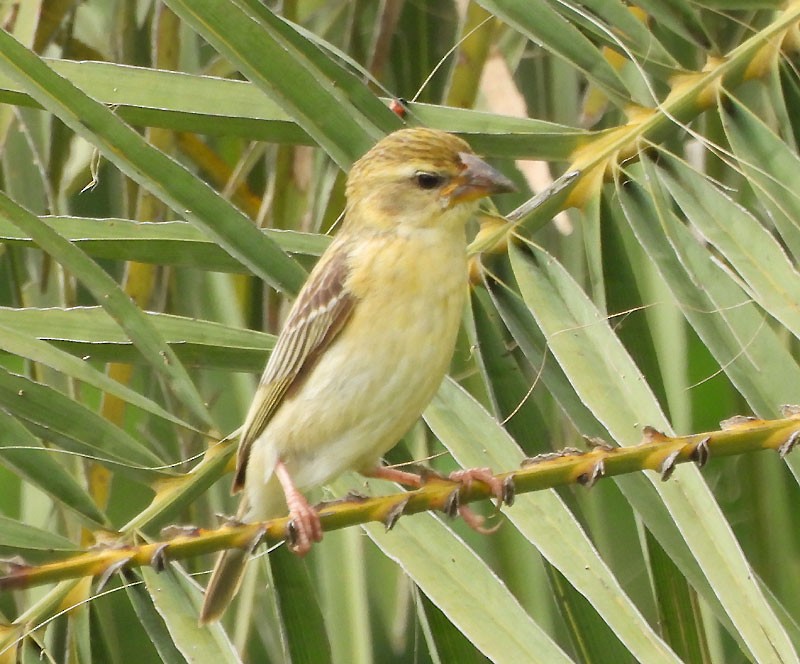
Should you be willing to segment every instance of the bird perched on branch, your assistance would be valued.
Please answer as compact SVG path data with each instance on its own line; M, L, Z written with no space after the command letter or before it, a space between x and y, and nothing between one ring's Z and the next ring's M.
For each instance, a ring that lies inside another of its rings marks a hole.
M272 519L288 512L292 520L291 548L301 556L323 537L319 517L301 491L323 484L347 470L358 470L374 476L390 477L379 466L380 459L412 426L439 387L452 357L467 290L466 224L482 197L515 190L511 181L476 156L466 142L453 135L429 128L400 129L384 138L354 164L347 180L345 217L341 231L318 262L292 308L269 359L241 433L233 491L245 490L237 518L248 521ZM218 618L237 590L248 553L238 548L222 552L208 586L200 620L203 624Z

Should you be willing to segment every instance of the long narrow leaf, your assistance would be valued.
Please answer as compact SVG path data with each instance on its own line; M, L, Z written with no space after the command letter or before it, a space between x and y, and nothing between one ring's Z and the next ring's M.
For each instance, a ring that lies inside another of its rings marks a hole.
M199 664L234 664L240 661L227 635L219 623L202 627L198 625L197 617L201 598L200 590L182 569L170 567L159 574L148 568L142 568L142 575L154 606L161 616L172 639L174 645L187 661Z
M235 259L200 228L190 223L178 221L152 223L121 219L99 219L44 216L39 219L91 256L107 259L189 267L216 272L251 273L247 266ZM285 251L294 255L320 256L330 242L328 236L284 230L262 229L263 233ZM25 246L36 246L32 238L7 220L0 218L0 242Z
M129 388L115 381L85 362L47 343L19 333L12 328L0 324L0 349L53 368L63 374L86 383L131 404L144 411L168 421L178 426L190 428L189 425L165 410L158 404Z
M323 147L339 166L345 169L383 135L400 124L399 119L384 108L381 116L355 105L354 90L347 94L347 88L366 89L350 74L336 65L321 51L266 8L251 2L238 2L222 4L192 2L187 0L167 0L168 6L186 21L267 94ZM369 104L375 104L375 97L368 95ZM365 98L363 92L359 96L363 105Z
M0 369L0 407L7 413L23 422L32 424L47 432L47 438L74 452L86 454L102 463L106 463L139 477L155 478L166 473L156 469L164 466L164 461L146 447L126 433L83 405L50 387Z
M107 519L83 486L68 472L63 464L58 463L54 457L57 453L41 444L22 423L11 417L4 414L0 419L0 463L39 488L60 505L78 514L89 522L99 527L107 526Z
M634 424L645 422L667 432L669 426L640 373L605 320L556 261L539 248L531 247L528 255L516 248L511 249L512 260L523 294L547 337L550 348L584 400L620 444L639 443ZM756 658L770 657L777 650L786 661L797 661L793 647L757 584L753 582L749 566L714 498L695 469L683 468L678 481L664 484L648 476L669 509L682 534L746 645Z
M554 490L516 497L514 506L505 510L506 516L597 610L613 629L618 637L639 661L677 661L674 655L647 623L639 611L627 596L571 513ZM508 469L518 467L524 455L515 443L477 403L451 380L446 380L425 413L426 421L463 467L487 467Z
M0 191L0 211L17 226L32 237L42 249L52 256L84 283L99 304L103 306L140 349L145 357L197 418L205 422L209 421L209 414L189 375L172 350L166 344L144 314L110 276L84 253ZM0 32L0 43L4 40Z
M141 363L145 361L126 334L101 307L83 307L39 309L33 308L16 309L0 307L0 324L21 334L48 341L76 356L96 361ZM148 311L146 317L170 347L188 364L198 367L217 367L232 371L262 371L269 351L274 346L274 337L268 334L213 322Z
M285 291L296 292L304 280L303 270L254 227L247 218L212 189L171 158L150 145L131 128L114 115L112 110L92 99L50 68L36 55L23 47L6 33L0 31L0 69L19 82L25 91L77 133L96 146L107 159L190 221L202 227L228 251L264 280Z
M399 520L389 534L382 526L370 525L364 526L365 531L384 553L397 562L431 600L485 655L494 661L557 662L569 662L569 658L524 611L502 582L475 553L434 515L427 513ZM343 493L349 490L358 490L358 482L349 478L343 478L334 485ZM387 492L391 491L392 484L370 480L378 492L383 487ZM487 616L503 616L501 621L487 620Z

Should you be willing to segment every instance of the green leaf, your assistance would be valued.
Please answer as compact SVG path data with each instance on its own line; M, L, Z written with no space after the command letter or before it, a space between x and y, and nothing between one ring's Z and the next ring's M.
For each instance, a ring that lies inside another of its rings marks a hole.
M669 426L643 378L602 315L598 312L572 279L552 257L538 247L530 246L527 253L516 247L511 248L512 262L524 297L548 339L548 345L581 397L619 444L636 444L641 439L635 428L645 422L668 433ZM749 572L749 568L723 514L696 469L684 467L680 473L680 481L662 483L650 475L645 476L659 493L688 545L746 646L757 659L776 650L789 659L793 650L788 638ZM670 542L661 542L669 550Z
M315 145L314 141L274 102L251 82L99 62L78 62L44 59L52 69L96 100L113 107L118 118L134 126L160 127L209 135L241 136L248 139L279 143ZM487 156L566 160L577 147L597 133L534 118L520 118L481 111L410 102L409 109L419 124L464 135L477 152ZM41 107L13 77L0 70L0 101L22 105Z
M796 295L800 290L800 276L782 248L765 227L753 216L715 186L679 160L667 156L661 170L661 179L694 227L725 257L736 278L740 280L749 296L791 331L796 337L800 337L800 309Z
M432 659L438 662L459 662L459 664L480 663L488 661L463 634L455 628L442 611L423 593L419 593L417 600L417 613L424 622L423 629L430 651L435 655Z
M648 624L599 556L588 537L554 490L516 496L514 505L503 510L505 515L551 564L560 570L573 586L586 597L634 656L641 661L676 661L675 657ZM524 456L516 444L475 400L452 380L447 378L423 416L431 429L450 451L461 466L466 468L483 467L510 469L518 467Z
M422 513L399 521L388 534L382 525L373 524L362 526L371 539L384 553L398 564L430 599L477 648L493 661L523 662L570 662L569 658L525 612L503 583L477 555L432 513ZM358 490L360 483L353 477L344 477L334 483L337 492L343 494L350 490ZM393 484L371 479L370 484L377 491L391 492ZM485 616L503 616L501 621L487 620Z
M299 289L305 277L304 271L265 236L256 229L250 220L182 166L149 144L131 128L116 117L112 110L93 100L66 79L60 76L29 50L25 49L6 33L0 33L0 68L17 81L29 95L78 134L93 144L122 171L157 196L189 221L203 228L232 255L244 263L256 274L275 287L291 293Z
M142 584L136 581L124 584L124 588L139 621L144 628L151 642L157 651L161 661L167 664L183 664L189 660L183 657L171 637L163 619L156 610L152 599ZM131 575L131 579L136 578Z
M252 274L248 268L229 254L200 228L187 222L176 221L151 223L122 219L97 219L46 216L39 219L91 256L108 259L188 267L209 271ZM322 235L285 230L262 229L263 233L288 253L319 257L330 243L330 238ZM7 220L0 218L0 242L25 246L37 246L32 237Z
M13 329L19 334L45 340L73 355L94 361L113 362L143 362L144 358L105 310L99 307L77 307L66 309L38 309L30 308L16 309L0 307L0 325ZM203 367L215 367L230 371L243 371L260 372L274 343L273 335L216 323L162 313L146 312L146 316L162 337L187 365Z
M519 346L536 376L541 376L547 390L558 402L575 427L584 435L607 438L609 433L595 418L591 412L578 397L564 372L557 363L550 361L546 340L530 310L516 291L504 285L507 281L513 281L513 274L506 274L507 270L503 270L501 283L497 283L492 280L487 283L493 302L514 340Z
M46 342L32 338L0 323L0 350L46 365L67 376L82 381L118 398L146 412L185 428L193 428L186 423L165 410L155 402L114 380L85 362L64 351L58 349Z
M24 232L31 235L40 247L71 272L86 286L99 304L105 308L138 346L149 363L166 380L168 385L198 419L205 422L210 420L207 409L187 372L173 352L153 328L146 317L130 298L100 266L29 212L0 192L0 211ZM4 36L0 31L0 47Z
M280 546L270 553L268 563L272 569L272 577L274 581L274 590L277 594L277 602L281 617L282 635L285 640L290 660L294 663L299 664L306 662L322 664L332 661L331 648L327 635L317 592L307 564L289 551L287 546Z
M564 20L547 2L541 1L531 2L527 0L479 0L479 4L497 16L536 43L555 53L577 68L601 88L613 99L618 101L629 99L629 94L619 76L603 57L601 51L578 30L572 25Z
M702 19L701 15L693 4L682 0L638 0L637 5L647 12L652 24L662 26L675 33L693 45L702 50L710 50L713 45Z
M383 105L379 110L377 98L354 76L335 63L314 44L297 33L290 25L262 5L246 0L241 0L223 5L191 2L187 0L168 0L166 4L273 100L292 118L345 170L383 135L400 126L400 120Z
M672 646L683 661L707 662L711 660L705 636L704 620L696 594L678 568L651 534L646 532L650 570L656 596L659 619L665 638Z
M158 573L149 568L142 568L141 573L154 606L163 620L175 646L187 661L199 664L222 664L228 662L232 664L240 661L233 646L220 623L216 623L202 627L197 624L202 593L197 584L180 568L170 564L165 571Z
M107 525L107 519L81 484L54 457L59 453L51 448L44 447L22 424L11 417L4 416L0 418L0 458L4 466L9 468L43 491L60 504L77 513L92 525L103 527Z
M573 20L585 30L614 50L634 61L645 70L665 80L679 71L680 67L674 58L648 27L645 21L640 21L628 5L618 1L598 0L584 0L580 6L569 6L553 2L553 8L568 20Z
M775 416L779 404L798 402L797 386L800 382L800 368L774 330L764 323L764 317L728 273L711 260L707 251L675 216L661 184L658 171L648 159L642 161L647 177L643 183L636 179L616 188L627 218L654 265L661 273L679 305L683 314L704 342L721 367L746 398L753 411L765 417Z
M476 288L472 294L472 316L467 318L468 334L483 377L483 384L488 388L493 412L513 438L525 445L524 451L529 457L550 448L544 445L544 440L549 437L545 419L532 398L535 386L529 387L528 379L512 352L508 352L510 342L503 338L498 312L492 307L485 290ZM536 440L530 440L530 431L537 431Z
M531 311L516 293L501 285L491 288L491 292L505 323L535 371L542 379L547 389L556 399L566 415L582 435L609 440L612 434L596 419L559 364L550 358L547 343ZM654 533L680 567L682 572L690 578L697 591L703 595L721 619L725 620L725 613L718 604L705 576L652 484L643 474L614 477L615 481L650 531ZM503 274L503 282L513 282L513 276Z
M728 96L720 106L720 110L725 131L742 170L761 202L769 212L771 220L794 257L800 255L800 226L797 221L800 217L800 200L793 175L800 169L800 158L750 110L735 98Z
M25 554L28 550L41 553L56 552L73 552L78 548L69 540L55 533L34 527L4 516L0 515L0 548L7 556L10 551Z
M25 423L35 425L34 433L40 435L61 447L77 454L83 454L105 465L138 478L151 480L167 473L157 469L164 466L163 460L128 434L83 405L50 387L0 369L0 405L6 413Z

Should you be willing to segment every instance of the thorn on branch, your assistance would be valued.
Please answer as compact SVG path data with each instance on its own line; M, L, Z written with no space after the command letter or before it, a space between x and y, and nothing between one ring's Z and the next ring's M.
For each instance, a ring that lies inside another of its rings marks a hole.
M690 459L695 463L698 468L703 468L707 462L710 456L710 449L709 447L710 437L706 436L698 442L690 454Z
M370 496L357 490L351 489L346 494L344 497L344 502L354 502L356 503L363 502L370 499Z
M132 558L132 556L128 556L109 565L99 577L96 589L98 593L104 588L106 584L113 575L125 568Z
M583 436L583 438L589 448L596 450L602 450L600 451L611 452L617 448L603 439L599 437L591 436Z
M594 465L589 473L582 473L577 478L577 482L579 483L588 489L592 488L598 480L602 478L605 474L605 463L603 459L599 459Z
M12 575L17 574L32 566L21 557L22 556L16 555L5 558L0 558L0 568L4 575Z
M513 505L516 493L516 487L513 474L509 474L503 479L502 498L502 502L509 507Z
M729 430L745 426L757 420L757 418L750 416L737 415L726 419L719 422L720 430Z
M661 465L659 471L661 475L661 481L667 481L673 473L676 466L677 460L679 457L681 450L677 449L666 456Z
M221 527L235 527L245 525L245 523L238 518L234 516L218 513L215 514Z
M328 507L350 503L360 503L370 499L369 498L371 497L357 490L351 489L342 497L334 499L321 501L314 506L315 511L319 512Z
M199 527L190 525L182 525L172 524L161 529L160 534L161 539L166 540L171 540L180 537L194 537L199 535L202 531Z
M296 550L299 540L299 535L296 524L294 519L291 519L286 526L285 539L287 544L292 551Z
M256 532L252 539L248 542L247 547L248 552L252 555L256 550L263 542L267 532L267 528L262 525Z
M455 518L458 513L460 505L460 488L456 488L450 493L445 501L443 508L443 512L450 518Z
M161 573L166 567L167 560L166 557L166 550L169 544L163 541L156 549L150 559L150 564L157 573Z
M788 437L785 442L780 445L777 450L779 454L781 459L785 458L794 448L800 438L800 431L793 431Z
M532 457L524 458L519 465L523 468L545 462L570 456L583 456L586 452L577 448L571 447L567 447L557 451L541 453Z
M397 501L388 511L383 520L384 525L387 532L393 529L393 528L399 519L404 513L410 498L404 498L404 499Z
M670 442L672 439L664 434L664 433L649 425L645 425L642 430L642 434L645 442L649 443Z

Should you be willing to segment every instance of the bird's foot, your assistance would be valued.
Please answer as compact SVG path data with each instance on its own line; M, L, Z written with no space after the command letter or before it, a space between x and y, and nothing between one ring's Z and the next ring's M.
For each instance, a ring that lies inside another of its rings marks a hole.
M487 485L490 489L493 496L498 499L498 504L501 506L506 499L506 491L503 482L492 474L491 468L483 467L455 471L449 474L448 479L454 482L459 483L469 488L473 481L479 481Z
M283 488L288 509L290 521L287 526L286 540L290 550L297 555L302 557L308 553L314 543L322 540L323 532L319 516L316 510L310 505L305 497L295 485L285 466L281 461L275 466L275 473Z
M443 476L435 471L425 468L422 474L418 474L393 468L380 466L363 474L367 476L392 481L413 488L420 488L432 478L456 483L468 488L474 481L480 481L487 485L498 502L498 508L505 502L511 503L509 491L504 482L494 476L490 468L477 468L454 471L447 476ZM500 524L490 528L484 527L485 517L477 514L467 505L457 505L457 511L467 525L474 530L482 534L492 534L499 528Z
M483 467L455 471L449 474L448 479L469 488L473 481L481 481L490 488L492 494L497 500L498 510L505 500L506 493L503 482L494 476L490 468ZM499 530L501 522L490 528L484 527L485 517L477 514L467 505L460 505L458 509L458 513L467 525L474 530L482 534L491 534Z

